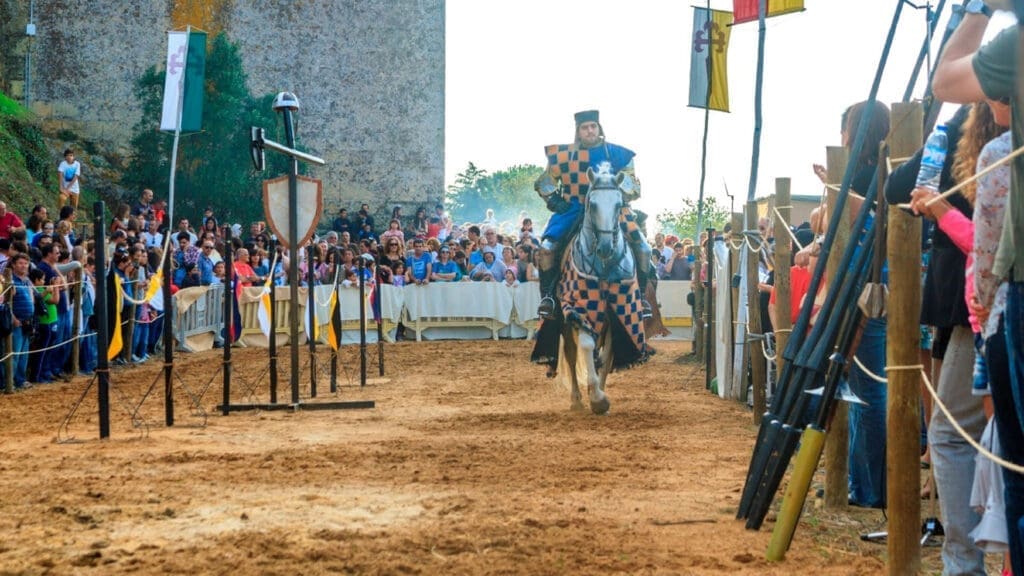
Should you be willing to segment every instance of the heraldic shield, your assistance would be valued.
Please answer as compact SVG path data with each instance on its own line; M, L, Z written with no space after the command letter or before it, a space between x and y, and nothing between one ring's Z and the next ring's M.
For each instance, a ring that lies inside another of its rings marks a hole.
M310 239L321 216L323 204L322 197L322 180L297 175L297 239L300 247ZM263 181L263 199L265 216L272 231L282 245L289 248L288 187L288 175Z

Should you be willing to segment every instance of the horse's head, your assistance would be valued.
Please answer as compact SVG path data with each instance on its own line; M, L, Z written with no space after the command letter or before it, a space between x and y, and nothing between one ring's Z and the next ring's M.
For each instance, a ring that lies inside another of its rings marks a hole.
M622 235L619 224L619 216L624 203L620 186L625 174L612 175L609 162L600 163L597 173L592 168L588 168L587 175L590 185L586 198L586 225L596 237L597 241L595 253L600 260L606 263L621 252Z

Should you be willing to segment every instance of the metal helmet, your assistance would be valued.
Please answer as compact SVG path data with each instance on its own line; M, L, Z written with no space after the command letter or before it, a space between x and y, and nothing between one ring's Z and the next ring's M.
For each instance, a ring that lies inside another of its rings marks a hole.
M277 94L274 99L272 106L273 110L278 111L286 110L297 111L300 109L299 99L291 92L284 91Z

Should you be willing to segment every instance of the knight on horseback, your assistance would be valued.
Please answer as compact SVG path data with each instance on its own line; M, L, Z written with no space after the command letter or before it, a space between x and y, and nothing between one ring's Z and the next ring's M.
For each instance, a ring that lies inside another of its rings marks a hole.
M536 253L536 261L540 274L539 282L542 298L537 312L542 319L555 318L557 305L555 295L561 272L559 265L565 248L584 213L583 202L590 185L586 171L604 162L609 162L613 174L625 174L621 187L626 204L621 211L620 223L635 258L637 279L641 296L645 291L651 272L651 248L644 237L642 227L642 216L629 208L628 203L640 196L640 184L635 175L633 160L635 153L629 149L606 141L597 110L588 110L575 113L576 135L573 144L545 146L547 169L535 183L535 189L553 213L542 236L541 247ZM642 316L649 319L652 312L651 303L642 299Z

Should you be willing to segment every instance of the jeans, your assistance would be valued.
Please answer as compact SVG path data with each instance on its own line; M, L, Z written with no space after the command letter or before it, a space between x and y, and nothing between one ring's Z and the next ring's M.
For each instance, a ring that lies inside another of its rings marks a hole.
M132 355L139 357L144 357L147 353L149 338L149 332L150 324L147 322L136 322L132 335L132 341L131 351Z
M987 348L996 420L1002 443L1003 457L1016 464L1024 465L1024 393L1024 356L1021 348L1024 343L1024 283L1010 283L1008 287L1007 302L1001 327L1006 337L998 333L989 338ZM1004 469L1005 503L1013 574L1024 574L1024 536L1019 529L1024 518L1024 475ZM997 357L1002 352L1003 358Z
M874 380L853 363L849 371L848 381L851 391L868 405L850 404L848 417L849 439L848 462L850 499L858 505L876 507L885 505L886 436L887 386ZM862 364L874 374L883 375L886 362L886 321L882 319L871 319L867 323L855 354Z
M38 324L35 340L32 345L32 352L30 356L29 377L34 381L39 382L53 379L49 370L51 365L51 358L58 353L58 349L50 349L57 342L58 330L57 322L50 324Z
M13 328L12 337L13 371L14 375L14 383L16 387L20 387L26 384L30 345L30 340L22 327L18 326Z
M980 516L969 504L974 477L976 451L953 427L949 420L936 405L933 409L929 438L935 481L941 504L942 520L945 532L942 550L943 575L986 575L983 554L968 534L979 522ZM957 326L953 329L944 357L943 366L937 388L939 398L962 428L978 441L987 423L982 407L982 398L972 394L972 385L975 349L971 330L964 326Z
M1010 377L1007 351L1004 319L1000 324L999 330L986 341L985 349L994 409L995 424L1001 441L1001 456L1008 461L1018 464L1024 464L1024 437L1016 411ZM1017 519L1024 515L1024 476L1003 468L1004 490L1004 500L1008 532L1008 541L1014 573L1024 573L1024 560L1021 556L1021 539L1015 528Z
M161 312L156 319L149 325L149 336L147 346L147 354L155 354L156 344L162 340L163 332L163 325L164 317Z
M87 336L83 336L80 340L79 369L84 372L90 373L96 370L98 361L97 354L97 346L95 333Z

